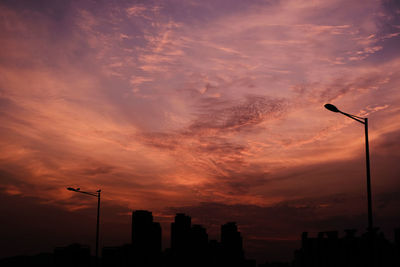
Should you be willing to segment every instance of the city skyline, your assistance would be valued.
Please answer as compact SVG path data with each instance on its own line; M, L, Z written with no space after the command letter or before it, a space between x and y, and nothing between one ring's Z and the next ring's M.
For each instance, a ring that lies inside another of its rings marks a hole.
M338 230L321 231L313 238L307 231L301 234L301 244L293 252L292 259L283 261L258 261L247 257L243 245L243 238L236 222L228 222L221 225L218 239L210 239L206 228L198 224L192 224L190 215L178 212L170 226L170 248L161 248L162 238L160 224L155 221L151 211L143 210L134 210L131 217L131 242L124 244L102 247L101 256L93 255L89 246L75 242L71 244L56 247L51 251L43 251L32 255L23 254L5 258L0 258L0 263L6 266L122 266L129 266L146 267L173 266L177 267L184 266L247 267L266 266L297 267L314 266L318 267L329 266L351 266L355 265L370 266L397 266L400 261L400 228L394 229L393 241L388 240L378 228L362 233L358 233L357 229L345 229L342 234ZM373 249L369 249L372 243Z
M129 243L129 217L132 210L151 210L155 219L163 229L163 241L169 234L168 226L176 213L191 214L194 224L204 225L212 239L218 237L220 224L235 220L243 236L246 253L250 258L278 260L290 259L294 249L299 248L299 233L306 231L313 233L335 229L367 229L367 202L365 173L364 128L359 123L326 110L323 105L330 103L347 113L368 118L371 167L372 208L375 224L390 238L400 219L400 104L400 4L394 0L232 0L98 1L2 0L0 6L0 211L3 226L0 230L1 257L44 251L62 245L77 242L94 247L96 219L96 198L69 192L67 186L94 193L101 188L100 247Z

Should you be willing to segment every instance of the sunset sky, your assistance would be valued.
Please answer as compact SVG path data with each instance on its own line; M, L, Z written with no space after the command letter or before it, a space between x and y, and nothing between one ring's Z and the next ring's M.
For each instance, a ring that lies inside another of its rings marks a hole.
M360 235L367 227L365 152L363 125L342 115L325 110L323 104L332 103L345 112L369 118L369 125L374 224L382 229L390 240L393 236L393 228L400 226L400 2L395 0L274 0L56 1L14 1L0 0L0 237L1 257L50 251L55 247L78 242L94 246L96 199L69 191L65 187L79 187L87 192L102 189L101 246L121 245L130 241L131 210L148 209L162 225L164 247L169 247L169 224L177 212L189 213L193 222L207 227L210 238L218 239L220 224L236 220L243 235L246 255L261 260L290 260L304 230L313 235L321 231L357 228Z

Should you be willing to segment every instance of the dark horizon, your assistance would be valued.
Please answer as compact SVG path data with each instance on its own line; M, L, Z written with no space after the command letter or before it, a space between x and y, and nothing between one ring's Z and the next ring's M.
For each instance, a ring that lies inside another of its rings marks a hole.
M100 248L101 254L98 262L99 266L136 266L140 267L163 266L230 266L246 267L265 266L289 266L297 267L314 266L345 266L342 264L361 264L365 266L396 266L400 261L400 228L394 229L394 242L389 241L378 228L371 232L358 233L357 229L345 229L343 234L336 230L322 231L314 236L307 232L301 234L301 245L294 250L291 259L283 261L251 259L247 256L243 246L245 238L239 230L240 226L233 222L228 222L220 226L220 239L213 239L208 236L207 229L198 224L192 224L190 215L182 213L176 213L174 221L170 225L170 248L161 248L162 233L159 222L154 221L152 212L144 210L137 210L132 212L131 231L131 242L114 246L104 246ZM75 261L81 262L79 266L95 266L97 261L93 253L95 249L75 242L66 246L59 246L50 251L43 251L34 255L16 255L12 257L0 258L0 262L8 266L16 266L21 263L27 266L36 266L43 264L43 266L74 266ZM367 252L369 242L373 242L373 254L375 258L370 259ZM374 265L367 265L374 261Z
M358 229L359 233L366 232L366 214L357 218L351 217L336 218L336 228L331 222L317 221L304 224L303 219L312 215L313 209L303 208L300 214L297 209L287 205L266 209L243 205L231 206L204 203L204 207L192 208L172 209L167 213L156 215L154 220L160 222L162 228L163 240L162 246L163 250L170 247L170 224L173 220L174 214L179 213L193 214L193 223L202 225L206 228L211 239L219 240L219 226L228 221L236 221L244 239L244 247L247 256L261 262L268 260L277 261L288 261L292 259L294 250L300 247L301 241L301 233L306 230L312 236L316 236L319 232L337 229L342 232L346 229ZM14 202L14 205L4 206L0 211L4 215L3 224L5 229L12 229L16 227L20 230L17 236L14 232L12 242L7 241L7 234L2 241L1 258L23 254L29 254L52 250L54 247L67 245L73 243L89 244L94 254L95 242L96 210L95 206L82 210L66 212L47 204L42 204L40 208L29 206L37 202L27 199L22 200L18 197L14 197L19 202ZM119 207L111 206L106 201L102 204L100 224L100 247L107 246L116 246L129 243L131 239L131 224L130 211ZM255 232L277 229L276 224L280 222L282 216L287 214L288 210L294 213L287 223L287 229L281 225L282 232L268 233L274 237L269 240L259 240L250 236ZM393 220L390 225L386 219L385 224L393 227L381 228L388 240L394 242L393 229L399 228L398 221ZM2 198L2 203L7 203L7 198ZM378 227L381 218L377 218L376 223ZM42 236L44 232L53 237ZM60 217L65 224L60 225ZM21 212L15 213L14 207ZM291 234L288 238L284 233ZM36 225L40 220L41 226ZM34 213L39 209L41 213ZM25 224L28 220L32 224ZM208 213L206 218L204 212Z

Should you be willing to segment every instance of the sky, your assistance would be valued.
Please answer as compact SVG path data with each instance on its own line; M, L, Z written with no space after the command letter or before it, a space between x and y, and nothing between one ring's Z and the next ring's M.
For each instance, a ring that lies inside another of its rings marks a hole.
M69 191L65 187L77 187L90 192L102 189L100 246L114 246L130 242L131 211L143 209L152 211L156 221L162 224L164 248L169 246L169 225L178 211L192 216L192 222L207 227L210 239L219 239L220 225L229 221L236 221L243 236L246 256L259 260L292 260L294 249L299 248L301 232L308 231L311 236L321 231L355 228L362 234L367 226L367 212L364 125L324 108L324 104L332 103L345 112L369 119L369 132L374 225L380 228L389 239L393 239L393 229L400 226L400 104L400 5L398 1L357 0L266 0L64 1L16 1L0 0L0 181L1 257L50 251L55 247L77 242L94 246L96 199Z

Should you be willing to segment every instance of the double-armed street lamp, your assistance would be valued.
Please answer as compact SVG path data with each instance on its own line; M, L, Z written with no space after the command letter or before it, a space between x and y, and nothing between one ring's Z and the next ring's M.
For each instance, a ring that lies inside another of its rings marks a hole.
M96 191L96 193L81 191L80 188L74 188L68 187L67 190L85 194L97 197L98 201L97 210L97 215L96 234L96 249L95 253L96 261L96 265L98 266L99 259L98 258L99 238L99 224L100 206L100 195L101 191L100 189Z
M368 118L364 118L353 115L340 111L338 108L331 104L325 104L324 107L329 110L333 112L340 113L346 116L363 124L364 124L365 128L365 135L366 157L366 163L367 185L367 189L368 211L368 229L372 234L373 226L372 210L371 197L371 192L370 171L370 165L369 152L368 131Z

